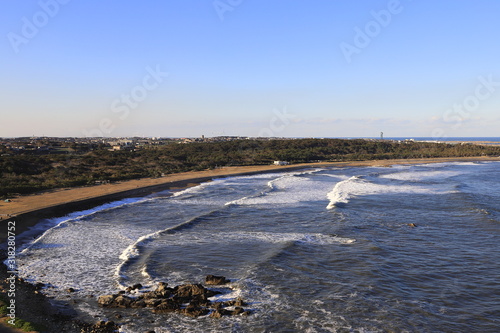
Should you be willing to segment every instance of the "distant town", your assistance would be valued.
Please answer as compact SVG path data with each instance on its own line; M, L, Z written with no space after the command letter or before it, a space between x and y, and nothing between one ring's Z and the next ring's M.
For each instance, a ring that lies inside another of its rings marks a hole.
M55 154L83 153L95 150L124 151L133 151L174 144L204 143L225 142L247 140L265 141L280 140L295 140L295 138L275 137L256 137L234 136L226 136L206 137L203 135L199 137L171 138L165 137L61 137L31 136L33 137L0 138L0 154L4 155L19 154L30 154L34 155ZM499 145L499 142L464 141L446 141L446 143L453 144L476 144ZM403 143L417 142L413 139L397 140L386 139L380 138L365 138L362 140L371 141L381 141ZM422 141L437 143L441 141Z
M201 136L197 138L143 138L139 137L119 138L68 138L46 137L0 138L0 198L8 199L19 195L33 193L54 188L85 186L142 178L156 178L179 172L208 170L231 166L281 165L318 162L335 162L448 157L500 156L500 147L496 146L466 142L441 143L408 139L349 139L311 138L307 139L275 138L253 138L237 136L222 136L208 138Z
M150 138L138 137L47 137L34 137L0 138L0 150L2 154L17 153L50 154L77 152L85 152L97 149L107 149L111 151L126 150L132 150L136 151L141 149L172 144L183 144L199 142L226 142L238 140L259 140L263 141L274 140L286 140L286 138L263 138L254 138L238 136L227 136L207 137L203 136L196 138L170 138L154 137Z

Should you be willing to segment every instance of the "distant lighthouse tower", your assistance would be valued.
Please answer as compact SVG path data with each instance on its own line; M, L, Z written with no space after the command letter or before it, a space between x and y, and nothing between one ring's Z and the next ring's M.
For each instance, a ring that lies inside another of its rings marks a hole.
M383 132L380 132L380 139L383 140Z

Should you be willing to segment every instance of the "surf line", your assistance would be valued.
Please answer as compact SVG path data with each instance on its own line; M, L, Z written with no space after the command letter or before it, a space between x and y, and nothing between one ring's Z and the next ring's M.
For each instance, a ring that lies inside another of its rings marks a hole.
M361 179L360 176L353 176L348 179L338 182L334 187L332 191L327 194L327 197L330 201L326 208L330 210L336 207L341 207L349 202L351 198L351 194L348 190L348 184L355 182Z
M225 205L190 219L174 226L145 235L140 237L120 254L119 258L122 262L116 266L114 275L117 280L117 283L120 289L126 289L125 281L129 278L124 272L126 268L133 264L141 255L141 248L159 238L163 235L169 234L173 234L192 227L202 222L224 210L227 206Z

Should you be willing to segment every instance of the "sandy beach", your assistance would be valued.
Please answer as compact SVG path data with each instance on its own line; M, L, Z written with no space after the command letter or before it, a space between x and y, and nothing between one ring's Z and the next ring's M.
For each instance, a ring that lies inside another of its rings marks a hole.
M360 161L340 162L324 162L279 166L271 165L226 167L212 170L197 171L172 174L159 178L148 178L84 187L55 189L31 195L12 198L10 202L0 202L0 216L2 224L6 224L6 221L16 219L16 234L20 233L34 225L42 218L62 216L72 211L86 209L103 203L128 197L139 197L170 189L180 189L196 185L202 182L221 177L244 175L259 173L290 171L307 168L330 167L375 166L387 166L399 164L409 164L434 163L456 161L500 161L500 157L465 157L461 158L406 159ZM6 236L6 228L2 227L0 231L0 242L3 242Z
M307 163L282 166L268 165L226 167L212 170L196 171L172 174L159 178L146 178L93 186L55 189L31 195L12 198L10 202L0 202L0 216L2 224L6 224L6 221L16 219L16 233L19 234L35 224L43 218L62 216L73 211L87 209L103 203L130 197L140 197L165 190L180 189L196 185L216 178L270 172L277 172L290 171L309 168L330 167L377 166L387 166L399 164L409 164L432 163L459 161L500 161L499 157L458 157L454 158L404 159L360 161ZM4 242L6 235L6 228L2 227L0 231L0 243Z
M444 158L422 159L384 160L348 162L332 162L301 164L282 166L267 165L263 166L228 167L212 170L174 174L159 178L149 178L85 187L57 189L31 195L12 198L12 202L0 202L0 210L2 227L0 231L1 242L3 243L7 235L7 221L15 221L17 235L34 225L42 218L62 216L71 212L91 208L103 203L130 197L139 197L170 189L180 189L196 185L202 182L222 177L272 172L280 172L323 167L384 166L403 164L415 164L469 161L500 161L500 157L472 157L470 158ZM17 289L18 313L20 317L35 323L41 323L50 331L57 331L80 332L85 325L72 319L72 313L63 311L51 305L49 300L37 291L35 287L22 281L18 281ZM0 331L15 332L6 327L5 324L0 323ZM5 293L7 286L4 282L0 287L0 293ZM3 269L0 276L3 280L7 277L6 273Z

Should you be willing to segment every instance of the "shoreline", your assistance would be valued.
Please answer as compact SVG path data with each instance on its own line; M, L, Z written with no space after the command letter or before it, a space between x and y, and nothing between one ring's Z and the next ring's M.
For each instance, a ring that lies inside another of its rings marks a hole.
M7 227L6 221L16 221L16 235L36 225L42 218L58 217L63 216L71 212L88 209L104 203L131 197L140 197L167 190L179 190L197 185L203 182L219 178L268 173L286 172L325 167L387 167L395 165L427 164L431 163L456 162L500 161L500 157L473 157L471 158L450 158L410 159L314 163L283 166L269 166L229 167L220 169L174 174L159 178L151 178L134 180L112 184L66 189L59 189L17 198L10 203L0 203L0 213L4 213L8 207L12 215L9 219L3 218L0 222L2 226L1 235L4 243ZM108 332L95 327L95 323L84 323L78 320L76 315L72 310L71 304L56 303L48 297L40 293L36 287L22 280L18 280L16 294L18 310L18 316L28 321L45 325L46 332L53 331L80 332L91 327L93 332ZM0 322L0 332L17 332L5 324ZM0 278L3 282L8 275L4 268L0 273ZM0 284L0 293L4 295L8 285ZM0 251L0 257L4 260L7 256L5 251Z
M93 186L56 189L30 195L15 197L9 202L0 202L0 244L4 245L7 235L7 227L8 221L15 221L17 235L35 226L41 219L61 217L75 211L85 210L106 203L132 197L144 197L151 194L169 190L179 190L198 185L204 182L219 178L269 173L287 172L312 168L331 167L361 167L380 166L387 167L392 165L413 164L421 164L451 162L500 161L500 157L452 157L450 158L399 159L359 161L333 162L322 162L295 164L283 166L267 165L226 167L212 170L193 171L167 175L159 178L145 178Z

